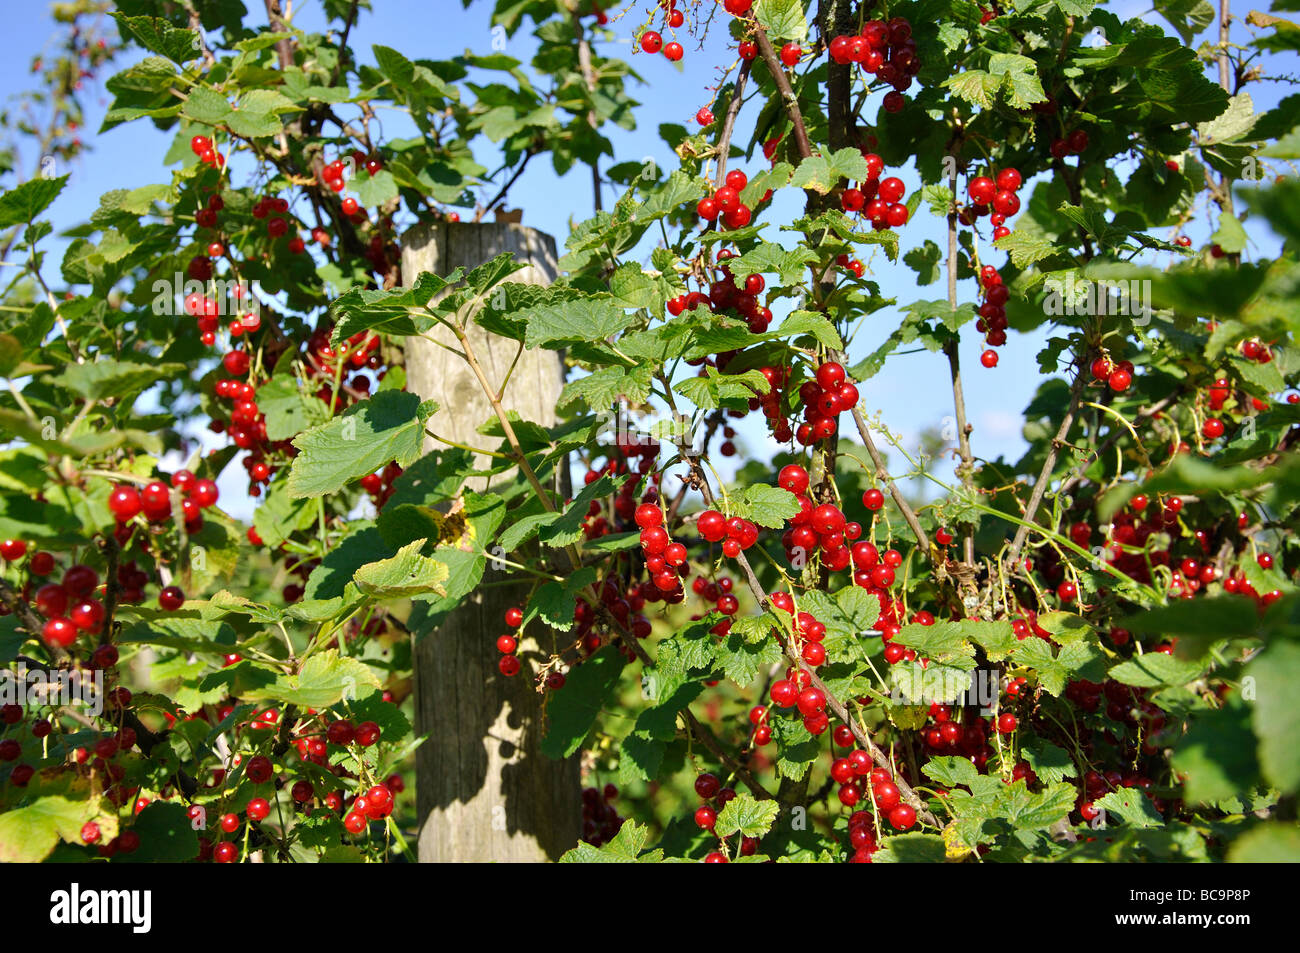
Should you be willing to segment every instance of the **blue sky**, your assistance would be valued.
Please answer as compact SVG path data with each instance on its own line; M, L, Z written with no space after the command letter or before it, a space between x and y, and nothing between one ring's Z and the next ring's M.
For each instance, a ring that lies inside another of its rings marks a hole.
M619 161L652 157L665 169L675 168L674 158L655 132L664 121L691 125L694 112L712 97L708 89L717 82L716 64L732 62L723 47L728 38L718 22L699 51L697 41L681 37L688 54L678 68L660 56L637 55L631 62L647 83L630 87L629 94L642 103L636 132L608 131ZM1035 357L1047 334L1011 335L997 368L989 370L978 365L982 344L970 326L961 350L974 453L980 458L1017 457L1023 449L1020 414L1040 380ZM93 137L93 152L72 166L70 184L50 212L58 228L84 221L97 206L102 192L168 181L171 172L161 163L172 139L145 122L129 124L94 137L106 102L103 93L92 93L86 138ZM368 62L372 44L391 45L413 58L442 58L468 51L491 53L490 2L482 0L466 12L459 0L376 0L376 12L363 13L351 36L355 50ZM867 413L882 412L882 419L913 448L920 430L939 425L954 412L945 357L923 352L893 357L885 370L860 388ZM591 177L582 169L558 180L548 162L535 161L512 189L510 205L524 209L523 223L550 233L562 245L571 221L586 218L592 211ZM0 59L0 87L8 100L31 86L30 58L47 47L53 27L46 3L15 4L6 19L11 55ZM942 283L917 288L910 268L864 257L885 294L904 302L944 296ZM850 351L855 361L872 351L898 324L892 309L872 316ZM768 459L777 449L754 414L740 429L741 458ZM930 239L945 247L943 223L922 209L902 233L904 250ZM617 41L600 46L601 53L626 56L646 2L612 25ZM240 517L249 513L240 466L227 470L234 478L223 489L223 505ZM319 1L293 4L293 24L309 32L322 29L324 22ZM798 215L803 195L786 189L769 219ZM526 61L533 51L527 28L506 42L505 53ZM1162 22L1142 3L1126 2L1110 6L1120 17L1144 16L1152 22ZM413 130L398 113L385 113L386 136L408 136ZM1201 214L1188 232L1199 245L1210 232L1208 217ZM1274 104L1276 92L1262 89L1256 97L1257 112ZM478 147L483 165L497 168L489 143ZM907 181L910 190L917 182L911 170L888 170ZM57 253L46 267L47 277L57 284ZM757 160L737 164L752 173L765 165L760 154ZM748 124L743 120L736 141L748 142ZM973 281L960 290L964 300L974 299ZM604 193L608 205L618 194L614 186ZM245 22L259 23L261 4L248 2L260 12Z

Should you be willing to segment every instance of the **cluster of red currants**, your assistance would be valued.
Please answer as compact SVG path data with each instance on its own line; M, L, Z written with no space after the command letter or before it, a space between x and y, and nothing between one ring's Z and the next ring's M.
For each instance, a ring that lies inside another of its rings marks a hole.
M878 814L887 819L896 830L906 831L916 824L916 811L909 805L902 802L901 792L886 768L873 767L869 753L856 748L846 757L836 759L831 766L831 778L839 783L838 798L846 807L854 807L863 801L865 784L870 786L871 803ZM870 813L856 810L850 817L850 839L856 851L870 845L870 851L874 852ZM868 836L859 835L857 839L863 847L854 842L853 833L855 829L864 831ZM859 814L863 816L861 820L853 821Z
M581 793L582 813L582 832L581 839L588 844L598 847L614 838L622 827L624 820L618 813L613 803L619 792L614 784L606 784L602 789L587 787Z
M1084 129L1074 129L1066 137L1053 139L1049 146L1049 153L1053 159L1062 159L1069 155L1078 155L1087 150L1089 143L1089 135Z
M1020 211L1021 203L1017 193L1022 184L1022 174L1015 168L1005 168L998 172L995 180L987 176L976 176L969 181L967 191L971 202L961 211L960 220L964 225L973 225L978 218L989 216L993 228L993 240L998 240L1011 234L1011 229L1006 226L1006 220Z
M518 640L517 635L508 633L499 636L496 641L496 647L501 656L498 662L498 668L503 675L510 677L517 675L521 669L521 663L516 653L518 646ZM511 607L506 610L504 617L506 626L513 630L517 630L523 622L524 615L521 609L517 607Z
M1271 362L1273 358L1273 353L1270 347L1262 342L1257 338L1250 338L1241 342L1239 349L1242 356L1248 360L1263 364Z
M147 483L138 490L132 485L117 485L109 495L108 505L117 522L119 542L129 537L130 530L126 525L141 512L150 523L157 523L172 518L174 511L173 489L179 493L180 514L188 532L193 533L202 528L202 510L214 506L220 495L214 480L199 479L189 470L181 469L170 475L170 489L167 484L157 480Z
M668 302L666 307L669 314L674 317L702 306L716 313L735 311L746 320L751 333L763 333L768 329L773 316L770 309L761 304L758 297L766 288L765 278L757 273L746 276L742 286L738 287L731 271L725 263L737 256L728 249L721 249L717 254L717 266L720 276L710 284L708 293L696 291L675 297ZM715 356L711 363L721 368L734 352L727 352ZM710 362L702 357L688 361L691 366L701 366L701 377L706 373L703 366Z
M800 510L789 520L789 524L781 538L787 559L794 568L801 569L819 554L821 565L835 572L848 567L851 561L850 545L862 535L861 524L846 521L843 512L833 504L826 503L815 506L806 494L809 487L809 475L803 467L797 464L789 464L778 473L778 486L795 495ZM782 599L776 603L785 609Z
M814 379L803 383L798 390L803 406L803 422L795 429L794 436L801 446L807 446L832 437L838 432L838 418L841 413L850 412L858 405L859 393L855 384L847 378L845 370L839 363L828 361L818 367Z
M225 156L218 151L214 142L208 137L201 135L195 135L190 142L191 151L198 157L201 163L218 168L224 168L226 161Z
M884 168L883 159L875 153L863 152L868 172L867 178L856 186L845 189L841 194L841 206L846 213L859 213L871 222L872 228L877 231L901 227L907 223L909 216L908 207L901 202L906 193L905 184L897 177L880 178Z
M606 461L598 467L592 467L584 476L584 482L588 485L597 481L602 475L625 476L613 505L616 521L625 524L633 523L637 504L636 496L640 480L632 471L642 475L652 473L660 446L656 439L642 440L622 439L611 451ZM583 522L583 532L587 539L595 539L610 533L615 529L605 517L600 502L593 499ZM653 497L648 493L643 502L653 502Z
M976 324L977 331L985 335L985 343L990 346L981 354L981 365L990 369L998 365L998 352L993 349L1006 343L1006 329L1008 325L1005 306L1010 294L997 269L991 265L983 265L979 276L983 300L978 311L979 317Z
M1116 363L1107 356L1103 355L1095 358L1091 364L1090 369L1094 379L1099 382L1105 382L1110 389L1117 393L1123 393L1131 386L1135 369L1133 364L1127 360Z
M656 588L667 596L683 595L682 578L689 573L686 546L673 540L664 526L664 513L657 503L644 503L635 508L635 524L641 528L640 542L647 570ZM753 529L753 539L757 540L757 528Z
M645 52L651 54L662 52L666 59L675 62L680 60L684 54L683 46L676 41L671 41L665 44L660 33L654 30L647 30L641 35L639 43L641 49Z
M793 439L794 433L783 410L783 404L787 396L785 389L791 380L790 368L786 366L772 367L766 366L760 369L770 388L762 396L750 398L748 402L750 410L761 409L774 438L781 443L788 443Z
M336 159L323 165L320 174L321 182L334 193L342 192L346 186L345 175L349 170L349 163L341 159ZM376 157L369 157L361 150L353 150L350 155L352 171L364 167L371 177L383 169L383 161ZM357 210L349 211L345 208L345 214L354 215Z
M733 559L756 544L759 536L758 527L750 521L737 516L728 518L716 510L706 509L699 514L696 521L696 527L702 538L711 543L721 542L724 556Z
M186 314L195 318L202 342L206 346L214 346L216 342L216 333L220 327L220 317L223 311L221 303L215 299L194 293L186 296L183 307ZM250 308L231 322L227 328L232 339L258 331L261 326L261 317L257 308ZM246 293L241 284L234 284L229 291L236 305ZM237 307L236 310L245 310Z
M894 88L884 96L882 105L886 112L897 113L903 108L905 101L902 93L909 88L921 67L910 23L902 17L895 17L888 20L870 20L863 24L859 35L845 35L834 37L829 46L830 57L837 63L843 65L858 63L866 72Z
M701 219L713 223L721 215L724 224L730 229L739 229L749 224L752 218L752 209L741 202L740 194L748 184L748 178L745 172L738 170L730 170L725 177L725 184L715 190L714 194L700 199L696 208L697 213Z

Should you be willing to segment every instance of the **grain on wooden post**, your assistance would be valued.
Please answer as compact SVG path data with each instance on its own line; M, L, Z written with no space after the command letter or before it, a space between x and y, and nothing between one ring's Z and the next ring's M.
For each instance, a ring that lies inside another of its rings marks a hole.
M576 844L581 832L580 777L577 757L558 762L541 754L541 698L525 673L510 679L499 674L496 637L505 632L504 611L522 597L515 587L495 587L483 590L452 613L443 625L419 639L415 648L417 734L428 736L417 752L417 806L421 822L417 857L422 862L540 862L555 859ZM461 265L467 271L507 251L530 264L510 281L548 285L557 275L554 238L514 223L444 223L416 226L402 237L402 274L409 286L422 271L445 276ZM461 358L429 341L410 338L405 357L408 390L440 404L428 427L444 438L473 446L492 447L497 442L476 432L492 415L491 407L472 371ZM504 407L546 427L555 423L564 365L558 352L536 349L522 354L504 395ZM499 387L515 357L518 343L492 334L475 325L466 331L489 382ZM538 650L534 640L522 637L518 653L523 660ZM430 333L453 348L457 341L441 326ZM487 478L475 478L467 484L475 490L485 489ZM489 568L483 581L501 577ZM440 446L429 438L426 451Z

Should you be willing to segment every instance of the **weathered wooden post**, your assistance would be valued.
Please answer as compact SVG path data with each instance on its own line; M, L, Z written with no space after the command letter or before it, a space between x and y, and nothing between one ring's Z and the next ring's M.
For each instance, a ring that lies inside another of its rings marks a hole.
M540 862L554 859L577 843L581 830L580 777L577 757L558 762L541 754L541 697L527 677L503 678L497 667L496 637L504 632L503 612L521 596L513 586L485 588L419 641L415 651L417 733L429 736L417 752L417 805L421 823L418 852L420 862ZM408 285L423 271L445 276L461 265L468 270L508 251L530 266L510 277L512 281L549 285L557 274L554 238L514 223L443 223L413 227L402 238L402 275ZM405 355L408 389L441 405L429 426L442 437L470 445L482 445L477 428L492 416L491 406L466 362L430 341L410 338ZM564 365L556 351L538 349L522 353L505 392L504 407L546 427L555 423ZM518 344L474 326L466 332L489 381L498 386L506 376ZM443 327L429 333L453 345L456 339ZM521 635L521 655L534 645Z

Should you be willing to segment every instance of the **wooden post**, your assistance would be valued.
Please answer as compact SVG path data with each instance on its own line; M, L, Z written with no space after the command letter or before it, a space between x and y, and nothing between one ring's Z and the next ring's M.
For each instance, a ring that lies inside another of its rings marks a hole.
M522 597L518 588L493 586L482 591L455 611L438 630L416 635L415 662L417 733L428 737L417 751L417 807L421 822L417 857L422 862L542 862L555 859L577 844L581 831L580 773L577 757L558 762L541 754L541 697L526 674L507 679L499 673L496 638L505 632L504 611ZM530 265L509 280L548 285L557 275L554 238L515 223L442 223L416 226L402 237L402 275L409 286L422 271L445 276L461 265L468 270L508 250ZM428 426L442 437L475 446L488 440L476 431L493 413L477 379L462 359L428 340L410 338L405 355L408 389L441 405ZM564 364L556 351L538 349L521 354L502 403L525 418L545 426L555 424ZM514 359L518 343L490 334L476 325L466 331L489 382L498 387ZM519 655L525 659L537 645L521 633ZM451 333L440 327L429 333L455 347ZM479 477L470 484L481 490L485 481ZM490 567L483 581L495 578Z

